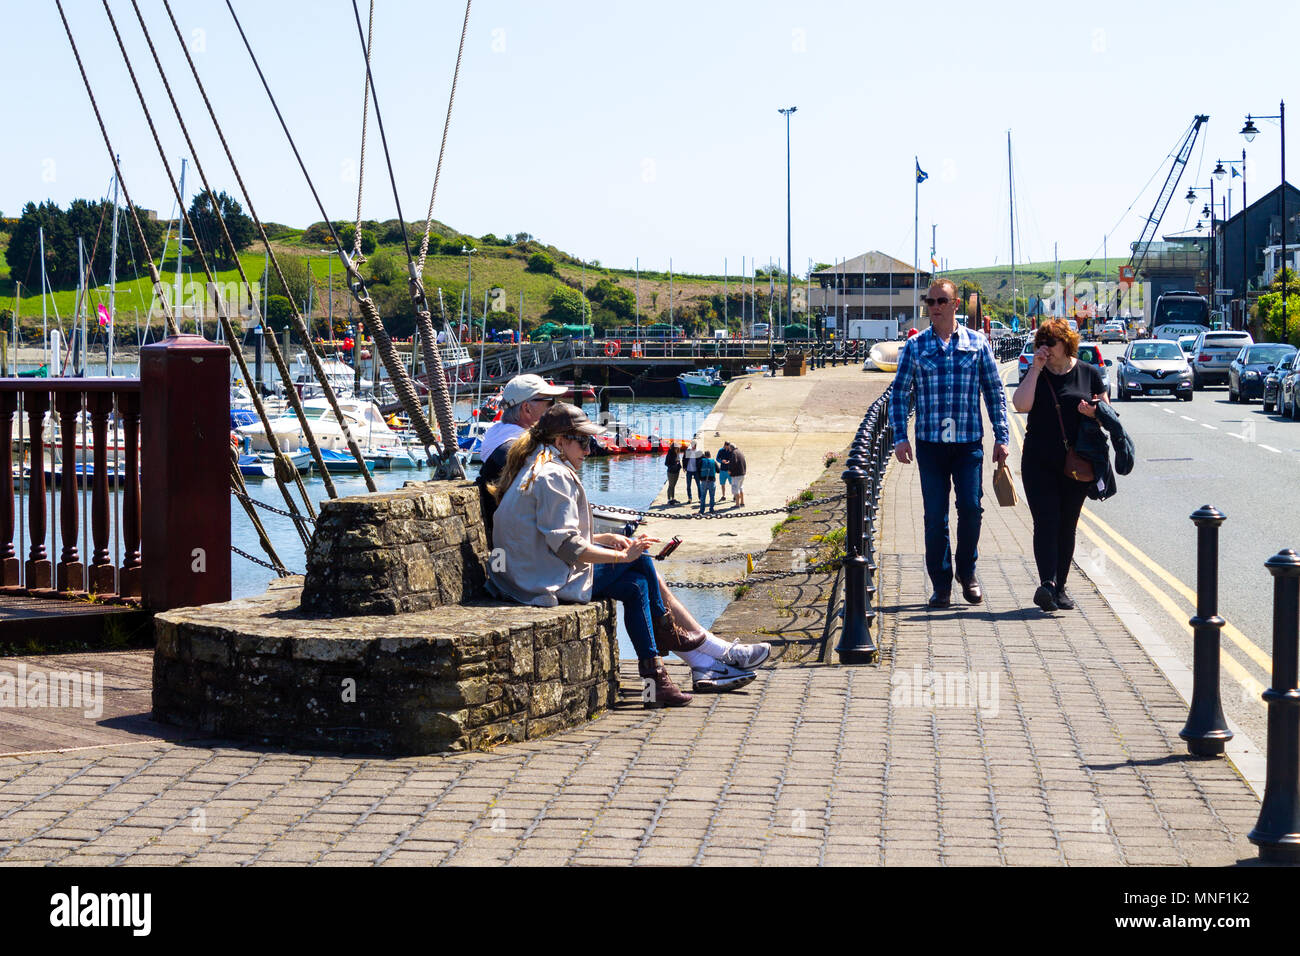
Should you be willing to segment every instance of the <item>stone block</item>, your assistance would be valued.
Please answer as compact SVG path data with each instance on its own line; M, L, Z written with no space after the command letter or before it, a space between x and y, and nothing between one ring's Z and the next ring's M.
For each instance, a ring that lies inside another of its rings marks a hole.
M220 634L206 633L198 633L192 635L189 642L189 654L196 662L229 665L230 661L230 650L224 637Z
M560 680L539 682L534 687L530 703L529 712L530 717L539 717L553 714L560 710L563 702L565 689L564 685Z
M540 681L549 681L560 677L561 658L559 650L553 647L537 648L534 655L536 664L536 679Z
M575 642L561 646L562 675L565 681L571 684L584 681L591 675L591 653L590 644L583 642Z

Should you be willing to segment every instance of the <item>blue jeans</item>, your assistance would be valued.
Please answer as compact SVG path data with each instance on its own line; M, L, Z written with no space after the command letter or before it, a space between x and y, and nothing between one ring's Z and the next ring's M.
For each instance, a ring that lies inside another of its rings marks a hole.
M715 500L715 481L710 479L697 481L697 489L699 493L700 504L699 513L704 514L706 507L706 498L708 510L712 512L714 508Z
M598 564L594 566L593 599L612 598L622 603L625 627L639 659L644 660L659 656L654 640L652 620L668 614L660 591L658 574L650 554L642 554L635 562L624 564Z
M956 559L956 575L961 580L971 580L975 575L982 518L982 470L983 450L981 442L940 443L917 440L916 457L923 497L926 567L935 590L941 594L950 593L954 569L949 534L950 495L954 488L958 517Z
M696 472L689 470L685 470L686 480L686 490L688 502L691 500L691 490L693 482L697 487L698 491L698 484L699 484Z

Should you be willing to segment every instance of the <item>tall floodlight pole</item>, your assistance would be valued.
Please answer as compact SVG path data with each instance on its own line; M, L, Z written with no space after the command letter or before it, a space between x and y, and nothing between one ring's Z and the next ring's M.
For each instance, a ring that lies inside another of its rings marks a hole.
M779 109L778 112L785 116L787 129L787 255L786 259L787 267L787 299L786 322L792 322L792 277L791 266L792 262L791 245L791 195L790 152L790 115L796 111L798 107L792 106L787 108Z

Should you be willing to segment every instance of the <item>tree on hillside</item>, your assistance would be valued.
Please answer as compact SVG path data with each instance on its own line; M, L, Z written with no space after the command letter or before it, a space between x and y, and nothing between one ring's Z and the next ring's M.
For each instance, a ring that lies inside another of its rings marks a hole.
M310 283L307 261L305 257L292 255L281 255L277 257L288 288L288 293L301 310L305 307ZM269 291L272 295L285 295L285 290L273 267L268 277Z
M208 257L220 261L233 262L238 251L247 248L257 236L256 228L251 218L243 213L242 207L235 199L223 191L214 197L205 189L195 196L188 213L194 233L194 240ZM226 244L218 217L225 223L233 248Z
M555 263L553 259L545 253L538 252L530 256L527 263L526 269L531 272L545 274L555 274Z
M590 322L591 314L590 303L585 300L581 293L566 287L559 287L552 291L548 299L548 309L541 318L564 325L586 324Z
M356 232L355 223L345 223L338 227L339 237L344 249L349 252L353 249ZM363 227L362 233L361 251L363 256L368 256L375 251L377 244L376 236L374 231Z
M282 295L272 295L267 298L265 321L267 328L272 331L278 333L290 327L293 313L293 308L289 300Z
M384 250L377 253L368 260L370 278L375 282L383 284L390 284L397 280L402 274L402 268L393 254Z
M25 205L20 219L12 232L6 257L10 267L11 278L22 282L25 288L40 287L40 263L38 259L40 244L40 230L44 228L45 267L49 282L60 285L76 281L77 266L76 245L69 226L66 213L50 199L38 205L30 202Z

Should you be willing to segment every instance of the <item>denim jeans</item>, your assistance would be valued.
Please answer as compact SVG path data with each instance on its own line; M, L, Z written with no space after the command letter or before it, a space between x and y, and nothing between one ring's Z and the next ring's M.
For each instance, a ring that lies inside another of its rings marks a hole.
M646 660L658 656L653 634L652 620L664 616L667 612L659 586L658 573L650 554L642 554L635 562L623 564L598 564L594 566L593 599L613 598L623 604L624 623L639 660Z
M706 498L708 510L712 512L714 508L715 500L715 481L710 479L697 481L697 489L699 493L700 504L699 513L704 514L706 507Z
M696 486L698 491L698 483L697 472L689 470L685 470L686 482L686 488L687 500L691 501L691 491L693 482Z
M982 517L982 470L983 450L981 442L941 443L917 440L916 459L922 489L927 572L937 593L950 593L954 569L949 532L950 496L954 488L958 518L956 558L956 574L959 579L969 580L975 576Z

